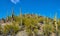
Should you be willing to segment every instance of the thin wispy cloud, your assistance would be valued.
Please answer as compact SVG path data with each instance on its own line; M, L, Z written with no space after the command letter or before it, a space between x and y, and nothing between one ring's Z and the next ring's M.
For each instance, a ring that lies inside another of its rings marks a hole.
M19 3L20 0L11 0L11 2L15 4Z

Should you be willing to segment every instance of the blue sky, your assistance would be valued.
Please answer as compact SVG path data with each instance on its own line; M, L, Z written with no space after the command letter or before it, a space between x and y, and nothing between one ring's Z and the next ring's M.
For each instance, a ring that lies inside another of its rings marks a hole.
M60 18L60 0L21 0L16 4L12 3L11 0L0 0L0 18L6 18L7 16L8 15L10 16L12 12L11 13L12 9L13 8L15 12L14 11L15 15L19 15L20 12L20 8L22 8L22 12L23 14L26 13L32 14L30 13L36 14L34 13L40 14L40 15L49 17L53 18L55 14L56 13L57 13L57 17ZM8 14L7 13L8 11Z

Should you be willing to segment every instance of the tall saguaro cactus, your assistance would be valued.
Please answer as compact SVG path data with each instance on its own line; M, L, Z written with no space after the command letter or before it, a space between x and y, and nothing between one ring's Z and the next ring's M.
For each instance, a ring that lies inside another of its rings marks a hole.
M54 19L55 26L56 30L56 36L57 36L58 32L58 28L57 21L57 14L56 12Z
M22 11L20 7L20 24L22 28Z

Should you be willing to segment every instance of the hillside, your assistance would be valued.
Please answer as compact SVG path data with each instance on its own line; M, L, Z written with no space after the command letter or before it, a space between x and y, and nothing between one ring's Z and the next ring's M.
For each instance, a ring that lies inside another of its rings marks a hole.
M0 35L4 35L4 36L11 35L12 36L12 35L15 36L16 34L20 34L18 33L19 31L20 33L23 32L23 31L26 32L25 34L29 36L40 36L40 35L43 36L44 35L44 36L51 36L54 35L55 36L55 35L59 35L60 32L60 20L57 20L56 17L54 19L52 19L48 17L40 16L34 14L25 14L23 15L21 14L19 16L15 16L13 13L12 16L8 16L6 19L2 19L0 20ZM24 35L23 33L22 35ZM27 34L26 33L27 33ZM58 34L57 33L58 33Z

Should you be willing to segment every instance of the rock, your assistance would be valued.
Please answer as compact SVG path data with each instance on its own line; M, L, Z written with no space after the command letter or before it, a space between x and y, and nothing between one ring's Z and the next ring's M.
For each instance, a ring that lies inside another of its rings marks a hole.
M28 36L27 32L25 31L20 31L15 35L18 36Z

